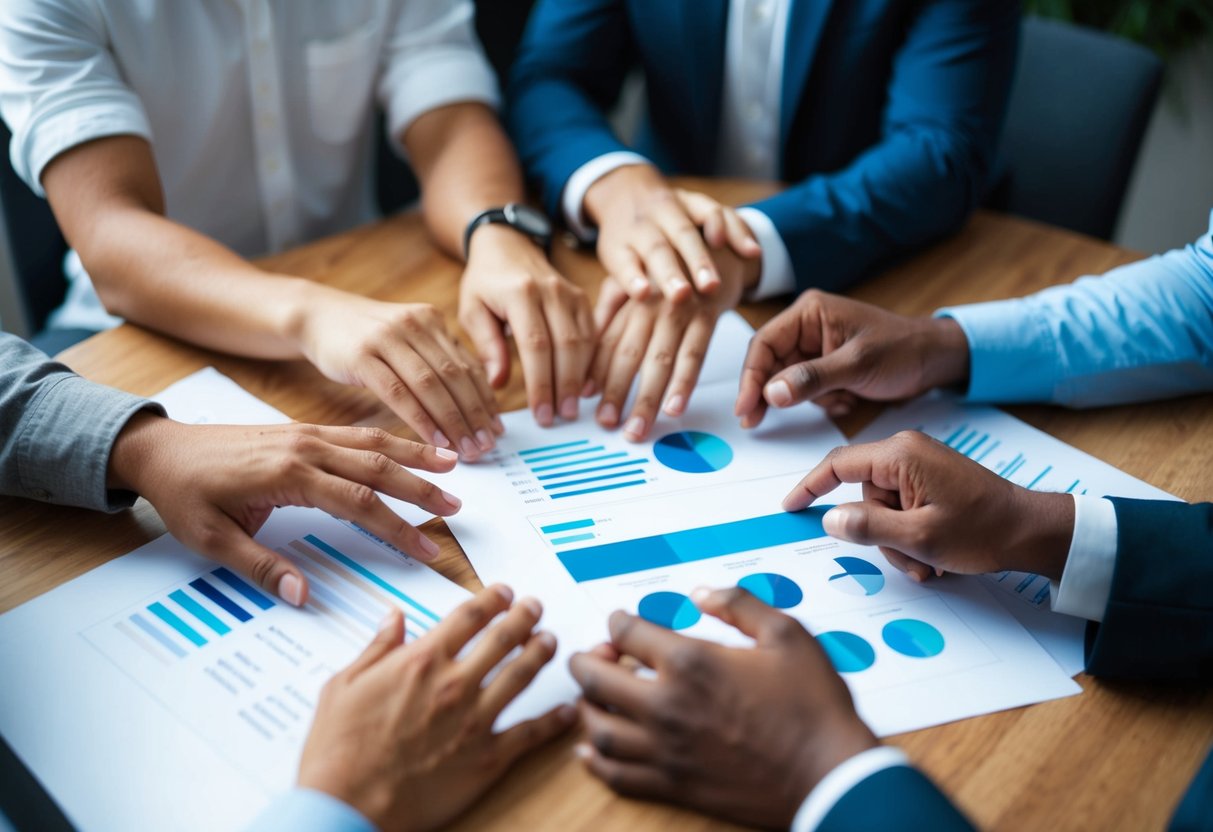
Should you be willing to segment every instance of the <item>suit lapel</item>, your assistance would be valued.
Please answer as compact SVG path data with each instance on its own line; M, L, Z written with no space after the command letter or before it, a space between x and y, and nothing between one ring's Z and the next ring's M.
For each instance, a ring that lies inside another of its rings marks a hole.
M687 89L693 111L691 123L696 134L694 157L700 170L710 170L715 162L720 127L728 4L729 0L679 0L682 28L686 38L683 46L686 70Z
M780 148L785 148L790 127L804 89L813 60L832 5L832 0L791 0L785 50L781 103Z

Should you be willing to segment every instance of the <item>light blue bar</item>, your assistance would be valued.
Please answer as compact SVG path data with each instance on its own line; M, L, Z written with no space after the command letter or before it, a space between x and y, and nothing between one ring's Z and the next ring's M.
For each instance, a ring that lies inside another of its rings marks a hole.
M1034 574L1029 574L1015 587L1015 592L1020 593L1025 591L1038 576Z
M605 446L600 445L591 447L573 450L565 451L558 453L546 455L539 457L532 457L525 460L529 464L547 461L560 458L596 452L605 450Z
M1081 480L1077 479L1065 490L1065 493L1072 493L1078 485Z
M179 658L185 657L186 653L181 647L166 636L157 628L145 619L139 614L130 615L130 620L142 631L153 638L163 647Z
M1007 477L1013 466L1023 458L1023 454L1017 454L1002 470L998 472L1000 476Z
M146 608L196 646L202 647L208 640L159 602L155 602Z
M976 462L981 462L988 454L1000 446L1000 441L995 441L992 445L987 448L980 456L974 458Z
M377 622L366 615L338 593L331 588L324 585L319 581L312 581L309 588L311 593L323 602L340 610L348 616L373 631L377 629Z
M1035 605L1039 605L1049 598L1050 590L1050 585L1047 581L1033 598L1032 603Z
M592 473L627 466L647 464L648 459L636 459L607 465L552 474L547 474L536 477L537 481L543 481Z
M562 545L586 541L595 539L595 535L591 533L568 536L551 540L552 545Z
M591 527L595 526L595 521L591 519L584 519L543 526L539 527L542 533L549 534Z
M956 443L955 450L961 453L966 453L965 448L971 440L972 441L978 434L978 430L972 430Z
M1026 458L1022 458L1012 466L1004 475L1005 478L1009 478L1017 473L1026 463Z
M583 445L590 444L588 439L574 441L535 448L518 451L518 455L525 455L545 452L563 449Z
M368 569L313 535L309 534L303 539L311 544L395 597L407 603L436 622L441 619L437 615Z
M944 444L950 447L954 447L953 443L963 432L968 426L966 422L956 429L954 433L944 440Z
M605 491L613 490L626 487L645 484L646 480L642 479L620 483L616 483L585 489L569 492L556 493L549 495L552 499L558 499Z
M178 589L170 593L169 597L197 619L218 635L222 636L230 632L230 627L182 590Z
M1052 466L1050 464L1025 487L1030 490L1045 476L1052 470Z
M631 469L622 471L574 480L569 480L543 485L544 490L551 491L557 489L580 485L627 476L643 475L644 469Z
M629 452L623 451L619 451L599 456L535 467L531 470L537 473L540 472L553 470L570 466L594 463L627 456Z

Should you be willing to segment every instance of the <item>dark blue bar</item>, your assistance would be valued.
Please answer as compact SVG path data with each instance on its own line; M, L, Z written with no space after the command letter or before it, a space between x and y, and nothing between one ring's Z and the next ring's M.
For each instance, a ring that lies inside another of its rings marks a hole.
M542 487L549 491L557 489L580 485L627 476L643 475L644 469L632 469L623 471L575 480L571 480L547 484Z
M530 457L525 461L529 464L547 461L560 458L602 451L605 451L605 446L599 445L590 447L564 451L552 454L547 454L537 457Z
M617 459L628 455L627 451L618 451L610 453L582 459L562 462L539 466L532 466L532 471L537 472L547 471L579 465L594 463L604 461L610 459Z
M225 567L220 567L211 573L263 610L267 610L275 606L274 602Z
M588 439L574 441L518 451L518 454L523 455L558 450L583 445L590 444Z
M201 577L190 583L190 586L230 614L241 622L248 622L253 616Z
M575 581L581 582L695 561L823 537L825 533L821 524L821 516L833 506L814 506L796 513L783 513L626 541L606 544L556 554Z
M614 490L635 485L645 484L646 480L640 479L619 483L615 483L588 488L569 492L555 493L549 495L552 500L604 491Z
M537 476L537 481L545 481L560 478L592 473L627 466L647 464L648 459L635 459L617 463L589 468Z

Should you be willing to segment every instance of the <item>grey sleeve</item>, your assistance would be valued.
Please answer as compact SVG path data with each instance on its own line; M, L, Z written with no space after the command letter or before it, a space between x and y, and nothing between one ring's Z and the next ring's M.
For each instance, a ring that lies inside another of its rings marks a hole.
M144 399L87 381L15 336L0 333L0 494L112 512L131 506L137 496L133 493L107 490L106 481L110 453L117 436L132 416L143 409L164 415L163 407Z

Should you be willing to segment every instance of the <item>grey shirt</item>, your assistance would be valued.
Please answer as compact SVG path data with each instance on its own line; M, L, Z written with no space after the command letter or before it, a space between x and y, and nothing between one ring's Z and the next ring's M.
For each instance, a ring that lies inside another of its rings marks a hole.
M132 416L143 409L163 414L163 408L151 401L87 381L17 337L0 332L0 494L114 512L132 505L136 494L106 489L108 459L117 436Z

